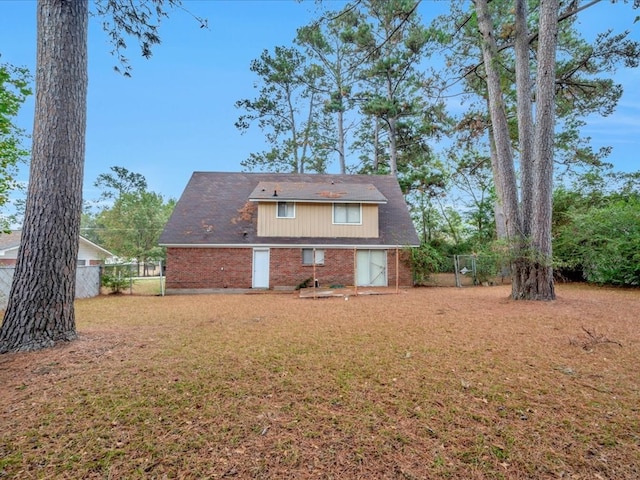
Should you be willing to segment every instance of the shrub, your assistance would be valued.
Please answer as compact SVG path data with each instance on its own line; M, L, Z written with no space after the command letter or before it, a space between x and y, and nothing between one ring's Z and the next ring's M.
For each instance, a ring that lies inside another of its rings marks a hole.
M429 282L431 274L440 271L441 268L445 261L441 254L434 248L428 244L422 244L421 246L409 249L408 259L413 273L413 280L416 285L423 285Z
M106 269L102 272L101 279L101 285L106 288L110 289L111 293L120 293L131 285L132 281L130 270L119 267Z
M603 207L589 209L584 212L572 213L569 222L558 230L554 244L554 252L556 256L557 268L581 272L583 279L593 283L623 286L640 286L640 226L640 201L633 198L627 200L617 201Z

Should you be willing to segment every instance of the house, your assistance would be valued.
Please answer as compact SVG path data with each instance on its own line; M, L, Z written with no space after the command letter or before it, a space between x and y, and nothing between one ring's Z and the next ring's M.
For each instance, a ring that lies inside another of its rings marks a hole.
M105 249L81 236L79 237L78 266L100 265L106 260L114 257L112 253ZM0 266L12 266L16 264L17 255L21 237L21 230L15 230L8 234L0 233Z
M321 286L364 286L413 285L409 264L395 256L403 256L403 247L419 245L419 241L396 177L389 176L307 174L195 172L188 183L158 242L167 249L166 292L202 291L224 288L248 288L263 289L290 288L315 281Z

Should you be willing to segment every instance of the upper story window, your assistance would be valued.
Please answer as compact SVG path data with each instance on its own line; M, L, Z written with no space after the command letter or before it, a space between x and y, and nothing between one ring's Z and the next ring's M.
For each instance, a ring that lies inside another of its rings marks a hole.
M276 213L277 218L295 218L295 203L291 202L278 202L277 205L277 215Z
M335 203L333 206L333 224L361 224L361 204L353 203Z

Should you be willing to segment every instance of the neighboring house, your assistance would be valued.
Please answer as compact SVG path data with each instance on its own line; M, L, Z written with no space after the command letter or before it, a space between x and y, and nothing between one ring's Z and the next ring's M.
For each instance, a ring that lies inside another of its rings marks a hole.
M412 285L412 274L408 263L402 259L404 247L419 245L419 241L396 177L389 176L301 174L194 172L163 232L158 243L167 248L166 292L231 288L272 288L295 287L308 281L311 286L314 278L320 286L352 285L365 286Z
M79 236L78 266L86 266L103 264L105 260L113 258L113 254L107 250L81 236ZM0 265L11 266L16 264L17 255L21 237L21 230L15 230L8 234L0 233Z

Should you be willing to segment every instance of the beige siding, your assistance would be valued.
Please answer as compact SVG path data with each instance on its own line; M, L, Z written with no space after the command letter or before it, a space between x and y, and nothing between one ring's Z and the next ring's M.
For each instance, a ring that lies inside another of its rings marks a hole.
M78 260L86 260L86 264L89 266L90 260L103 260L105 255L102 255L97 251L89 245L82 242L79 243Z
M378 204L362 204L362 223L358 225L333 225L333 209L331 204L303 203L296 203L295 212L295 218L276 218L276 202L266 202L258 204L258 236L267 237L271 236L280 237L341 237L364 238L377 238L379 234L378 221Z

